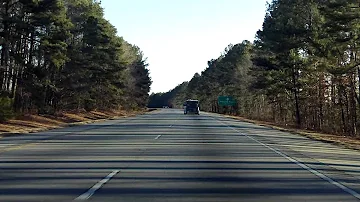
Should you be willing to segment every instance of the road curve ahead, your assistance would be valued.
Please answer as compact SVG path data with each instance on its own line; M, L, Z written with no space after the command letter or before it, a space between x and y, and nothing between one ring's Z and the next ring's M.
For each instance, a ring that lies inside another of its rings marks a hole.
M204 113L200 115L184 115L181 110L163 109L140 116L75 127L53 130L41 133L0 139L0 201L122 201L126 202L135 201L215 201L260 201L273 202L318 201L335 202L360 201L360 153L324 143L313 141L297 135L282 132L226 118L216 114Z

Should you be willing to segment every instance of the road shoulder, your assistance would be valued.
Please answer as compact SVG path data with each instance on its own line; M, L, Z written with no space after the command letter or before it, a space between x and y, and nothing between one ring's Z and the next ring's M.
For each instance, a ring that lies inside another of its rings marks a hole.
M280 126L274 123L253 120L242 117L237 116L225 115L221 115L227 118L230 118L262 126L270 128L284 132L289 132L289 133L301 135L310 139L328 143L339 146L344 148L357 150L360 151L360 139L355 137L345 136L338 135L328 134L312 131L300 129L292 128L289 127L287 128Z

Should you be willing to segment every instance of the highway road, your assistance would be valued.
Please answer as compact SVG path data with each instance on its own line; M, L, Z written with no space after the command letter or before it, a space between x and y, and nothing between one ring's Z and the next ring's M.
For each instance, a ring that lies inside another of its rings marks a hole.
M181 110L162 109L139 116L43 132L0 139L0 201L132 201L237 201L277 201L327 201L360 201L360 152L308 139L304 137L275 130L208 113L197 115L184 115Z

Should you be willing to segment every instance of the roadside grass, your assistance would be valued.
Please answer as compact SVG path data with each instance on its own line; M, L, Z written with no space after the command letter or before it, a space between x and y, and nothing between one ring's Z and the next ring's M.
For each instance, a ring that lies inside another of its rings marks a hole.
M330 134L320 133L318 132L301 129L297 129L290 126L288 127L281 126L274 123L269 122L259 121L249 119L241 117L228 115L223 115L226 117L235 119L250 123L252 123L261 126L267 127L284 132L289 132L289 133L301 135L311 139L323 142L329 143L340 146L344 148L352 149L360 151L360 139L356 137L347 136Z
M120 118L133 116L144 113L151 110L126 111L124 110L113 110L111 111L92 111L88 112L84 111L75 112L67 112L59 113L55 115L23 115L13 119L0 123L0 137L5 136L9 136L19 134L23 134L44 131L56 128L60 128L91 123L101 121Z

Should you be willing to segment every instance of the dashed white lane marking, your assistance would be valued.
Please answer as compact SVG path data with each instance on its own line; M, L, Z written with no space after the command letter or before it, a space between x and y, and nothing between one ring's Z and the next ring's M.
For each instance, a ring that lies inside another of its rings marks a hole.
M155 140L159 139L162 135L158 135L155 139Z
M324 180L329 182L329 183L334 185L358 199L360 199L360 194L353 190L327 176L318 171L313 169L289 156L274 148L246 134L242 133L236 129L214 118L215 120L224 125L235 131L240 134L256 142L274 152L292 162L296 164L306 170L323 179Z
M101 180L88 190L75 199L76 200L86 200L88 199L99 189L114 176L119 172L121 172L118 170L114 170L113 172L108 175L103 179Z

